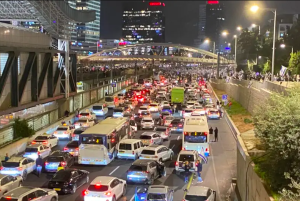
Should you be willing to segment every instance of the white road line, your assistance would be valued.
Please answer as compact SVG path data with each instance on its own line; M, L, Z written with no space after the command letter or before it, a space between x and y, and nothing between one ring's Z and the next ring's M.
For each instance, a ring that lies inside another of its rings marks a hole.
M133 201L134 197L134 194L130 200L131 201Z
M112 175L120 166L118 166L108 175Z
M177 139L178 141L180 138L180 136L178 136Z
M215 177L214 176L217 187L217 191L219 192L218 194L217 192L218 200L221 200L220 196L220 191L218 182L217 177L215 165L213 154L213 150L212 152L213 148L212 150L210 146L210 148L211 156L213 165L213 169Z

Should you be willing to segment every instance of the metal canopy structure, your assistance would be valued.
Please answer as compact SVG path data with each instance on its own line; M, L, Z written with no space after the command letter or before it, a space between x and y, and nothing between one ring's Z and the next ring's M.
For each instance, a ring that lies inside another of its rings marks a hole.
M89 10L76 10L70 7L66 1L42 0L38 0L34 1L30 0L6 0L4 1L0 1L0 21L38 21L51 36L58 39L69 39L73 28L74 27L74 23L79 22L83 23L92 21L96 19L95 11Z

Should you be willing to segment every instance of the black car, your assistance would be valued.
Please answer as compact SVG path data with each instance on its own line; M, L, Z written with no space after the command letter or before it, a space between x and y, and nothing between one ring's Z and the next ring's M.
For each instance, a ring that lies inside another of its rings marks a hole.
M173 120L172 121L169 125L170 132L181 132L183 131L184 119L181 119L177 118Z
M89 182L89 172L84 170L70 169L65 169L57 172L49 182L48 184L48 188L56 190L59 193L70 193L74 194L76 192L77 188Z
M79 146L79 141L71 141L64 147L63 151L66 152L67 152L73 156L78 156Z
M67 152L57 151L53 151L50 156L46 159L45 164L45 171L48 172L56 172L59 166L65 169L71 167L73 164L74 166L75 161L74 157L69 153Z

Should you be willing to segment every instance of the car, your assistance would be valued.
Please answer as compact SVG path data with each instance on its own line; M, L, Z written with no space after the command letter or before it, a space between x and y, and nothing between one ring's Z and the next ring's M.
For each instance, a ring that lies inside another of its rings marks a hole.
M154 131L158 134L159 134L162 139L165 140L169 140L170 136L169 133L169 129L166 127L162 126L158 126L154 128Z
M192 112L191 116L205 116L206 115L206 111L203 107L202 109L196 109Z
M175 117L171 116L166 116L163 120L162 124L163 122L163 126L169 126L173 119L175 119Z
M148 111L153 112L158 112L159 108L157 107L159 107L157 103L151 103L148 107Z
M67 152L57 151L53 151L46 160L45 163L45 171L48 172L56 172L59 166L64 167L62 168L67 168L72 166L73 164L74 166L75 161L74 157L69 153Z
M134 159L134 160L138 159L143 148L143 145L140 139L124 139L117 145L118 149L117 157L121 159Z
M50 147L51 148L57 146L58 142L58 138L53 135L46 134L42 134L42 135L36 137L31 143L32 144L42 144Z
M148 107L146 106L141 106L138 111L139 115L140 114L143 112L147 112L148 111Z
M174 155L174 152L170 149L163 145L150 145L150 146L143 148L142 152L141 153L139 158L142 159L149 159L156 160L161 162L163 161L172 160Z
M163 106L161 110L163 112L170 112L168 113L172 114L172 110L171 106Z
M85 170L71 169L62 169L55 173L48 183L48 188L53 189L58 192L65 193L65 194L69 193L73 194L76 193L77 188L89 182L89 172Z
M74 124L75 128L75 129L83 127L91 127L95 125L95 121L93 120L88 119L90 118L81 118Z
M187 108L193 108L195 104L195 101L188 101L186 104Z
M206 113L207 115L210 109L214 109L216 107L212 104L208 104L206 105L205 106Z
M115 177L107 176L98 176L90 183L87 189L83 191L84 201L115 201L122 197L126 195L126 190L127 186L126 181Z
M195 104L193 109L198 110L204 109L203 106L202 106L198 103L199 104Z
M154 180L159 178L159 172L157 167L159 166L158 162L154 160L144 159L139 159L135 161L134 161L127 171L127 183L143 183L152 185L154 182Z
M61 126L57 126L59 127L55 130L57 131L54 131L53 135L59 139L67 139L65 138L69 139L71 138L71 134L72 134L74 129L71 126L65 125Z
M147 200L156 200L173 201L174 199L174 190L167 186L161 185L152 185L148 187L147 194Z
M148 128L153 129L154 127L154 121L152 117L150 116L144 116L141 121L141 129L146 129L146 128L150 129Z
M95 104L97 105L93 105L92 108L93 113L97 116L104 116L108 113L108 109L106 105L107 104Z
M141 139L143 144L146 145L158 144L162 144L163 143L163 139L159 136L161 135L159 135L154 132L145 132L140 135L140 139Z
M200 200L212 201L216 201L216 191L213 190L207 187L203 186L193 186L193 185L187 190L185 190L184 198L183 200L191 201L198 200L196 201Z
M16 176L18 175L22 177L24 181L26 179L28 174L31 173L36 170L36 161L30 158L20 157L12 156L8 161L4 162L2 162L2 166L0 170L0 174Z
M173 119L171 123L169 125L170 132L182 132L183 130L184 119L174 118L176 119Z
M115 107L113 110L113 117L123 117L124 109L125 108L119 107Z
M114 96L105 96L104 99L104 103L108 108L109 109L114 108L117 104L118 106L118 100L117 102Z
M129 122L131 129L132 129L136 132L138 128L138 127L137 123L133 120L130 120Z
M51 152L51 148L44 145L36 144L30 144L32 145L28 145L25 149L25 154L24 152L23 157L32 158L30 159L36 160L38 157L40 155L42 159L46 158Z
M160 108L164 107L165 106L170 106L169 102L167 101L162 101L160 104Z
M182 113L184 118L187 117L191 116L194 110L192 109L186 108L188 109L185 109Z
M213 108L211 108L210 110L209 108L207 115L208 119L220 119L220 113L217 109Z
M122 99L126 96L122 93L120 93L117 95L119 99Z
M41 188L25 186L20 186L8 192L0 198L1 201L29 201L33 200L44 201L56 201L58 200L58 196L57 192L54 191L56 190L50 189Z
M82 128L75 129L72 134L72 140L75 141L79 141L79 135L84 132L87 128L88 127L80 127Z
M202 161L202 158L201 158L196 150L181 150L178 155L177 160L175 164L175 170L177 174L184 171L184 168L182 167L184 162L188 161L190 164L191 165L190 170L191 172L196 170L197 160Z
M70 141L63 149L64 152L67 152L73 156L78 156L79 146L79 142L77 141Z
M91 121L96 119L96 115L88 110L85 112L81 112L78 116L78 118L87 118Z
M10 175L0 174L0 196L1 196L6 193L13 189L17 188L17 187L21 186L23 180L21 176L14 176Z

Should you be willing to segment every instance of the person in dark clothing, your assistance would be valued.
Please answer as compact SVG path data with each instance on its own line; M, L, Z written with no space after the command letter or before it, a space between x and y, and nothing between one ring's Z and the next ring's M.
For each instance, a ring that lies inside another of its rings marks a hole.
M220 103L218 99L217 101L217 105L220 105Z
M65 116L68 117L69 115L69 111L67 109L65 112Z
M185 173L184 171L185 175L185 183L187 183L190 175L190 166L189 161L186 161L184 164L184 169Z
M202 168L202 164L201 164L200 160L197 160L196 166L197 168L197 172L196 170L198 178L198 182L196 183L202 183L203 181L201 177Z
M4 160L6 163L9 159L8 153L7 152Z
M158 162L157 164L157 168L159 175L159 177L161 177L165 174L164 171L165 173L165 168L163 163L162 162Z
M211 127L210 126L209 133L209 134L213 134L214 129Z
M38 158L36 160L36 164L37 168L36 168L38 176L39 178L42 170L43 165L43 161L40 155L38 155Z
M216 127L214 131L214 136L215 134L214 138L215 136L215 142L219 141L218 140L218 128Z

